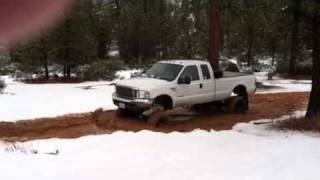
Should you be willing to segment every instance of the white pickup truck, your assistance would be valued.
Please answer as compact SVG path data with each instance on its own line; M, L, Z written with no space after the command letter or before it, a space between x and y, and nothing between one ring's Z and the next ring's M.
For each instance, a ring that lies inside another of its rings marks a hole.
M166 109L170 109L181 106L189 106L214 102L223 102L219 104L226 104L231 111L237 113L245 113L248 109L248 94L252 94L256 91L255 80L255 76L251 74L231 72L215 73L208 62L197 60L173 60L169 61L161 61L155 64L140 77L120 81L115 84L115 92L113 95L113 103L118 106L120 110L140 110L142 111L150 109L154 105L159 105Z

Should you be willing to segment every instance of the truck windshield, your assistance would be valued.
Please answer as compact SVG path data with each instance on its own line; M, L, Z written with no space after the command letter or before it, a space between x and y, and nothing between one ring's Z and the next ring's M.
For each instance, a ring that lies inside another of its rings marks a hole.
M153 65L150 69L146 71L146 75L149 77L154 78L161 79L169 81L175 80L177 76L181 70L183 66L182 65L174 64L160 63L156 63L158 64Z

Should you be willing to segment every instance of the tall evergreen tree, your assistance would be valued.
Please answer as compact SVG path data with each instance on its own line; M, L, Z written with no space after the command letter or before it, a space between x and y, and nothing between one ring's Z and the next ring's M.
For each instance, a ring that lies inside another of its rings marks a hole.
M300 38L298 37L300 36L299 25L301 20L302 2L301 0L294 0L293 22L293 26L291 34L291 46L290 57L289 70L289 74L291 75L295 75L295 68L298 54L299 50Z
M64 12L66 18L62 26L57 29L55 33L57 60L55 61L63 66L63 72L64 78L69 79L71 78L71 69L77 66L85 63L89 63L96 58L96 48L95 37L91 30L92 25L91 16L92 11L88 11L85 7L88 7L92 1L85 1L83 0L78 2L73 12Z
M210 7L210 20L209 39L209 46L208 59L212 66L215 71L220 71L219 62L220 53L222 46L222 0L211 0Z

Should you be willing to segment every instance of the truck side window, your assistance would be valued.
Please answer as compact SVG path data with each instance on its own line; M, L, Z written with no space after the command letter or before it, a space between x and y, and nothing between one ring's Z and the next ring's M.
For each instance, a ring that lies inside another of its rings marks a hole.
M199 72L197 66L187 66L184 70L180 77L180 78L184 78L185 76L189 76L191 77L191 81L195 81L200 80L199 76Z
M208 66L204 64L200 66L202 67L201 68L203 77L204 80L211 79L211 78Z

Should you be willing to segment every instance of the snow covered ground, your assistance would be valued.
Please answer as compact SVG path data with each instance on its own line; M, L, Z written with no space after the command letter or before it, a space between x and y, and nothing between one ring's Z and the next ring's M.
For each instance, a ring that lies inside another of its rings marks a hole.
M112 82L104 81L97 81L73 84L27 84L15 81L11 78L7 76L3 76L3 78L7 84L4 94L0 94L0 121L12 121L37 118L46 117L55 117L55 116L73 113L89 112L101 107L105 109L112 109L117 108L113 105L112 98L112 94L114 91L114 86L110 85ZM130 74L139 70L131 70L129 71L120 71L116 74L121 78L130 78Z
M88 136L76 139L58 139L40 140L14 144L6 144L0 141L0 161L1 179L10 180L30 179L39 180L68 180L72 179L79 180L93 179L97 180L108 179L133 179L208 180L214 179L231 180L302 180L318 180L320 176L318 169L320 161L320 141L319 134L296 132L286 132L271 130L267 124L261 125L256 125L252 122L238 124L230 131L215 131L207 132L198 130L190 133L173 133L167 134L144 131L136 133L124 132L119 132L109 135ZM40 117L46 117L72 113L92 111L100 107L106 109L115 108L110 100L114 87L107 85L111 82L89 82L77 84L62 84L32 85L20 83L6 77L8 86L5 90L6 94L0 96L0 121L12 121ZM272 81L267 81L265 75L258 75L257 79L263 83L282 87L278 89L264 90L258 93L310 91L310 81L300 81L284 80L278 78ZM118 74L128 77L131 72L123 71ZM295 116L301 116L306 112L298 112ZM263 122L274 121L266 119L258 121ZM289 118L285 117L278 120Z
M13 121L45 117L54 117L60 115L93 111L99 108L108 109L115 109L111 98L115 88L107 81L98 81L73 84L26 84L14 81L13 79L7 76L3 76L8 86L5 90L5 94L0 95L0 121ZM311 81L295 80L288 80L275 77L274 80L268 81L265 73L256 73L257 80L265 85L277 86L276 88L259 90L257 93L297 92L306 92L311 90ZM137 70L129 70L125 71L120 71L116 74L122 78L130 78L130 74L139 71Z
M311 90L311 80L299 80L287 79L283 79L276 76L272 78L274 79L272 80L268 80L267 76L267 72L262 72L258 73L255 73L256 77L258 82L262 83L262 85L267 86L271 86L275 88L265 89L258 89L257 93L259 94L276 93L295 92L310 92Z
M55 84L35 85L25 84L14 82L5 89L6 95L0 95L0 121L11 121L44 117L53 117L60 115L71 113L75 113L92 111L99 107L110 108L108 109L115 108L110 100L112 98L113 86L108 86L109 82L92 82L77 84ZM81 89L88 86L94 86L92 89ZM95 86L96 85L102 85L100 86Z
M137 133L119 132L109 135L90 136L69 140L55 139L34 141L12 145L8 144L0 144L0 159L1 179L10 180L30 179L37 180L58 180L68 180L72 179L81 180L93 179L97 180L112 179L120 179L124 180L131 179L152 180L156 179L185 180L209 180L213 179L222 180L237 180L241 179L250 180L318 180L320 176L318 168L320 161L320 139L318 134L304 134L297 132L280 132L268 129L268 125L261 125L257 126L252 123L243 123L235 126L233 130L225 131L215 131L207 132L198 130L190 133L174 133L166 134L144 131Z

